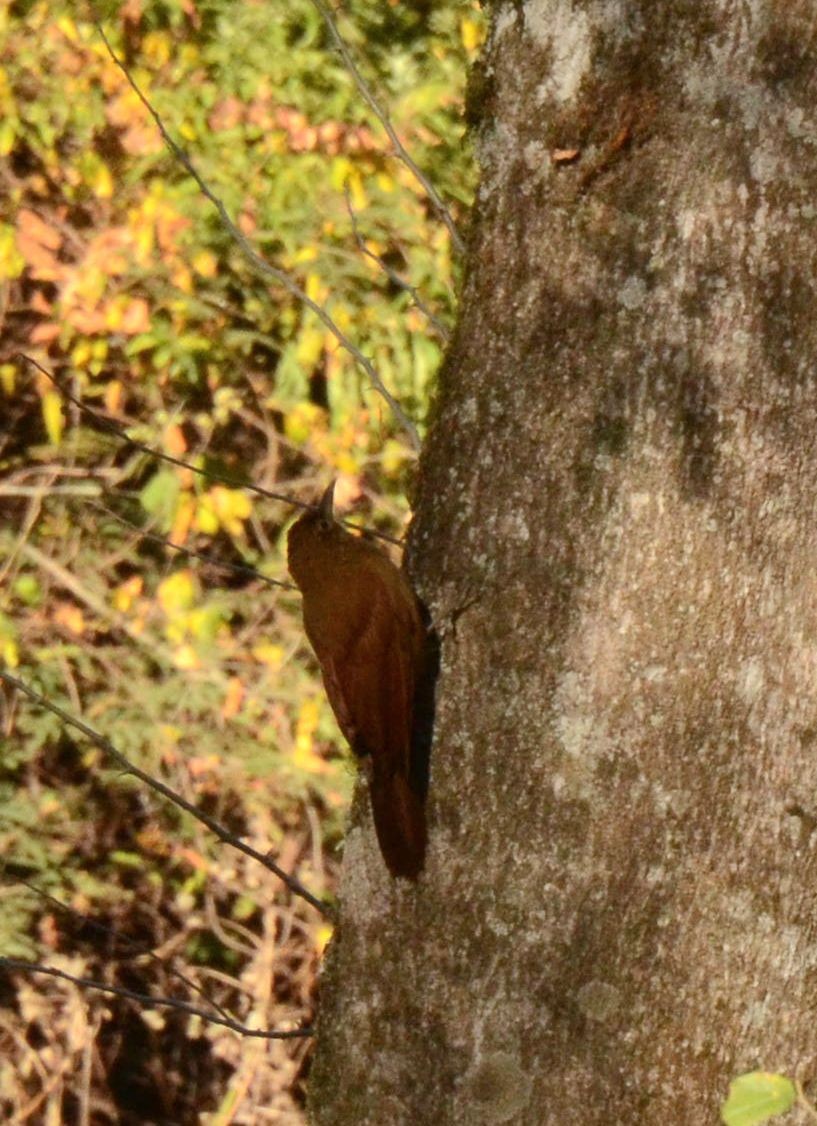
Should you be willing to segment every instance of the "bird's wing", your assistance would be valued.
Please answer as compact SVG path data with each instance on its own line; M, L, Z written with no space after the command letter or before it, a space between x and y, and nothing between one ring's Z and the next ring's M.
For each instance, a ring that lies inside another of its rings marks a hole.
M407 772L410 749L415 678L414 638L389 598L385 584L374 583L368 594L367 611L361 619L358 630L348 641L342 652L318 654L329 699L343 734L358 755L371 754L395 771Z
M378 582L368 593L367 611L361 616L359 628L339 653L318 653L327 694L344 736L357 754L371 756L370 794L373 818L379 844L388 868L394 876L415 878L423 867L426 847L426 828L422 797L413 784L411 764L414 702L418 667L418 646L423 644L424 630L412 603L390 598L388 587Z

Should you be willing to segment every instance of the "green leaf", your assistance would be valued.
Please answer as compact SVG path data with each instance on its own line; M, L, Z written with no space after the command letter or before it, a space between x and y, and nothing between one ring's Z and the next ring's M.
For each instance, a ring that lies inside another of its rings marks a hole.
M19 599L27 605L31 606L35 606L40 603L42 596L42 592L40 584L37 578L32 574L22 574L15 580L13 588L15 593Z
M136 853L124 850L113 850L110 854L110 858L111 862L125 868L139 869L144 867L144 862L142 857Z
M788 1077L778 1074L758 1071L745 1074L732 1081L727 1099L721 1107L721 1117L726 1126L755 1126L789 1110L797 1101L796 1085Z
M143 508L148 514L162 518L165 522L169 526L178 501L180 489L179 483L175 474L168 470L159 470L140 491L140 500Z

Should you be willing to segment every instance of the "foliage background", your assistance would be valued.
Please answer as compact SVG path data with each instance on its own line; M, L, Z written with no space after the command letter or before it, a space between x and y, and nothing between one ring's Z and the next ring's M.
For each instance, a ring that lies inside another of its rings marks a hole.
M3 665L110 737L120 749L296 872L313 892L332 895L353 776L301 632L297 597L262 578L285 579L284 543L292 508L137 453L80 411L17 353L32 354L77 397L141 441L191 463L307 502L335 474L340 498L372 525L399 536L405 521L413 455L383 403L314 315L250 269L110 58L84 4L4 2L0 7L0 655ZM128 0L98 5L99 18L137 81L257 250L292 276L370 357L393 393L421 424L452 315L456 280L447 231L357 93L311 0ZM329 932L310 908L291 899L266 872L212 842L200 827L111 770L98 751L62 730L56 719L6 692L0 701L0 954L30 958L131 988L200 1002L198 988L245 1021L267 1027L311 1020L316 967ZM239 1042L235 1034L47 979L17 975L0 980L0 1107L7 1120L55 1122L296 1122L308 1058L306 1043ZM376 3L350 0L338 24L412 154L462 222L474 183L461 120L465 75L483 32L480 12L472 1ZM416 287L441 324L431 324L394 274ZM205 558L175 552L164 538Z

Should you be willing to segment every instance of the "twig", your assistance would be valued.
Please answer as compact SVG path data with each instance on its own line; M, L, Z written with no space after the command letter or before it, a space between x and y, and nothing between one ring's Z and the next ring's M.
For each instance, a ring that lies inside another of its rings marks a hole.
M0 485L0 497L27 497L36 499L46 495L51 496L59 495L66 496L99 497L102 492L101 487L94 482L80 482L75 485L31 486Z
M298 591L294 583L270 578L248 564L241 564L217 561L203 552L178 544L167 538L149 531L126 519L104 505L92 502L89 506L135 532L140 539L145 539L190 557L196 558L213 567L254 578L270 586L293 591Z
M85 1040L82 1050L82 1059L78 1098L78 1126L91 1126L91 1093L94 1044L102 1023L102 1014L95 1012L93 1022L86 1020Z
M305 511L316 507L292 497L266 489L260 486L217 471L201 468L165 452L156 449L131 437L123 425L97 412L68 390L59 378L28 354L19 351L18 356L33 366L53 384L65 399L105 432L109 433L126 445L153 458L189 471L203 478L237 489L242 489L270 500L278 501ZM370 536L401 547L401 541L379 530L363 528L353 522L343 520L344 526L363 532Z
M103 430L113 435L129 447L169 464L188 470L204 478L238 489L244 489L271 500L280 501L305 510L312 506L288 496L271 491L229 475L212 470L205 470L172 455L156 449L131 437L123 425L101 414L90 407L70 391L55 374L47 369L33 357L23 352L18 352L19 356L34 367L56 387L65 399Z
M17 689L30 699L56 716L65 724L81 732L115 762L124 772L132 775L206 826L221 840L254 859L282 880L292 893L304 899L325 917L333 919L334 913L330 905L316 897L275 863L268 854L263 854L226 829L214 818L194 805L173 789L139 768L117 749L108 738L49 700L18 678L0 669L0 679Z
M53 578L57 583L72 594L99 618L124 634L137 646L145 651L152 660L169 665L174 665L172 654L162 645L147 638L132 627L127 621L124 616L109 608L103 600L85 587L78 578L55 560L26 541L20 548L20 552Z
M450 336L448 329L425 302L417 289L403 278L386 263L383 259L368 248L358 226L357 217L354 211L348 186L344 190L347 209L351 220L353 233L358 247L362 254L372 260L387 276L392 283L410 295L414 304L427 319L437 332L443 341L448 341Z
M322 307L316 302L284 271L272 265L260 256L246 237L233 221L224 204L194 166L191 159L170 134L162 119L115 52L101 24L96 20L95 25L113 62L120 69L129 85L152 118L171 153L193 179L204 196L214 207L224 228L241 251L247 261L258 271L274 279L294 297L312 311L365 372L373 388L380 394L407 435L414 450L419 451L420 441L416 426L387 388L371 361L351 340Z
M340 34L333 13L324 0L311 0L324 20L346 67L354 81L360 94L385 131L393 147L395 155L403 162L421 185L441 219L445 223L457 252L462 255L465 250L465 245L445 204L430 181L409 154L396 132L387 113L380 105L359 70L345 41Z
M5 864L0 861L0 874L12 884L24 886L75 922L124 944L138 957L147 957L157 964L165 971L202 997L206 1001L222 1016L227 1019L232 1019L227 1011L217 1002L208 997L203 988L178 969L167 965L159 955L150 947L136 941L116 928L103 924L79 911L21 877L11 876L5 873Z
M43 494L37 494L32 497L27 507L26 516L13 548L9 553L5 563L0 569L0 586L4 585L7 576L16 563L17 557L21 549L27 542L30 535L38 520L42 507ZM49 478L49 485L54 479L53 472Z
M49 976L67 981L77 986L102 992L137 1002L147 1008L168 1008L198 1017L209 1023L226 1027L246 1037L274 1040L309 1037L314 1034L311 1028L287 1030L266 1030L252 1029L230 1018L219 1016L188 1002L168 997L159 998L122 987L110 985L93 979L79 977L57 968L0 955L0 970L16 971Z

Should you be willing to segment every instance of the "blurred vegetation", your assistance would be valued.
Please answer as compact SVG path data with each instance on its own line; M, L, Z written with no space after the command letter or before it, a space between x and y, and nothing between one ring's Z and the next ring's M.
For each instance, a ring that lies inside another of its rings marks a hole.
M339 497L369 525L400 536L414 455L384 402L314 314L248 265L114 63L83 3L0 2L0 664L103 732L126 754L266 851L317 893L331 896L353 775L301 631L298 598L236 565L285 581L284 546L292 506L170 466L128 446L70 402L17 352L31 354L76 397L138 440L202 468L307 501L334 475ZM389 389L421 427L458 284L447 229L365 105L310 0L109 0L96 8L117 53L255 249L296 281L372 360ZM310 1020L314 974L329 928L261 869L214 842L198 825L113 770L96 749L26 701L3 689L0 702L0 954L36 959L135 989L199 1001L196 986L240 1017L266 1026ZM298 1122L297 1093L306 1043L240 1042L234 1034L48 979L18 976L0 983L0 1115L20 1121ZM337 24L404 143L463 225L475 178L461 123L466 68L482 40L482 16L473 0L347 1ZM440 321L430 323L409 286ZM163 537L204 557L172 550Z

